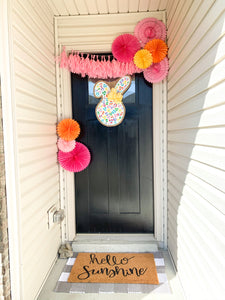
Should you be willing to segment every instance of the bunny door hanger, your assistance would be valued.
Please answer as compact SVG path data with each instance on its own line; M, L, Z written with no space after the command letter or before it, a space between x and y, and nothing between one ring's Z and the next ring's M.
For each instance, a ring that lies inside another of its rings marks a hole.
M94 87L94 96L101 99L97 105L95 111L96 116L99 122L104 126L111 127L119 125L123 120L125 116L126 110L124 105L122 101L123 95L129 88L131 83L131 76L124 76L118 80L114 88L110 89L106 82L102 81L97 82Z

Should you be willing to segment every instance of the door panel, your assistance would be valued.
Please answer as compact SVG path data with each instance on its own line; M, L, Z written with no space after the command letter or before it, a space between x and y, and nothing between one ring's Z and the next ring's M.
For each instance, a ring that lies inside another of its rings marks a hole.
M107 159L102 159L108 156L108 149L106 141L107 141L107 133L104 129L102 125L96 120L92 120L87 122L88 142L88 148L93 149L98 149L98 151L92 151L92 163L91 163L88 171L89 185L89 208L92 213L98 213L100 214L108 212L108 201L104 201L108 198L108 179L106 175L108 167Z
M92 104L93 102L88 101L88 78L83 78L72 73L73 118L78 121L81 127L81 134L78 140L87 145L91 153L92 158L89 167L80 173L75 174L76 208L76 231L79 233L153 233L154 229L153 185L152 162L152 86L146 82L141 75L137 75L135 79L135 100L125 104L126 108L126 115L124 121L118 126L109 128L102 125L96 120L95 111L96 104Z
M138 120L132 119L125 119L121 125L118 129L118 139L119 143L118 148L118 162L119 176L120 198L119 213L140 213L139 204L139 159L138 126ZM128 153L132 153L129 156Z

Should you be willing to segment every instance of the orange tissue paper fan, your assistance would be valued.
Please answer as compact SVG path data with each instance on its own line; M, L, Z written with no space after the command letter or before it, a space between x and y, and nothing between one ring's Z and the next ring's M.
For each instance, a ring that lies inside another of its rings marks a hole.
M150 40L145 46L144 49L148 50L152 55L153 59L153 63L158 63L163 60L166 56L168 51L168 48L166 44L163 40L159 39L152 39L154 40Z
M79 123L72 119L67 118L69 119L65 119L61 121L60 121L57 127L57 132L60 137L66 141L71 141L75 139L79 136L80 132L80 128Z

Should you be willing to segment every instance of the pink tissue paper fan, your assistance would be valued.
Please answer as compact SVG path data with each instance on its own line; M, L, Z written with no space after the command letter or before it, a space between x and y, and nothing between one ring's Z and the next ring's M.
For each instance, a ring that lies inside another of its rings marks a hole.
M59 138L57 143L58 147L58 149L62 151L63 152L68 152L72 151L75 147L76 146L76 142L75 140L67 141L63 140L65 139Z
M165 24L161 21L155 18L146 18L142 20L136 25L134 32L134 35L137 37L140 42L142 47L149 41L153 39L160 39L165 41L166 35L166 28Z
M139 42L137 38L134 36L130 34L123 34L121 35L120 35L113 41L112 46L112 53L113 55L118 61L128 63L132 61L135 54L141 47Z
M143 73L144 77L148 82L155 83L159 82L165 78L167 76L169 68L169 62L167 57L165 57L161 62L157 63L153 63L149 68L145 69Z
M66 170L72 172L79 172L83 170L89 165L91 157L90 153L87 147L81 143L80 142L76 142L76 147L70 152L65 152L59 151L58 154L58 160L61 166Z

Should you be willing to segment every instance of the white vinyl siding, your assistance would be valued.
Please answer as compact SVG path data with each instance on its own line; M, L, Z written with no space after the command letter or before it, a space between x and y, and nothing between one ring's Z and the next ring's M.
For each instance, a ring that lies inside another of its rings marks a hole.
M56 0L58 1L52 0L46 0L49 5L54 13L55 16L81 15L110 14L123 13L132 12L145 12L149 11L166 10L167 0L107 0Z
M52 229L48 229L47 211L54 204L59 205L59 177L57 161L56 132L57 115L56 92L56 83L54 53L54 33L53 14L45 1L30 1L26 0L20 1L12 1L12 24L13 62L15 86L15 113L17 133L17 141L19 168L20 206L20 215L22 282L23 300L35 299L56 257L58 248L60 244L60 225L55 225Z
M93 16L93 15L84 16L66 17L56 17L57 33L57 41L58 45L66 47L66 50L87 51L86 48L93 52L111 52L111 48L112 42L121 32L121 27L123 28L122 32L133 34L135 26L137 22L144 18L149 17L154 17L162 20L162 12L156 12L152 13L146 12L141 13L123 14L119 15L115 14ZM91 28L88 25L90 24Z
M225 250L225 190L224 186L225 178L225 97L225 37L225 4L223 0L191 1L174 1L173 5L168 6L168 37L170 68L168 79L168 246L176 266L183 286L188 299L222 299L225 293L224 284L225 260L224 256Z

